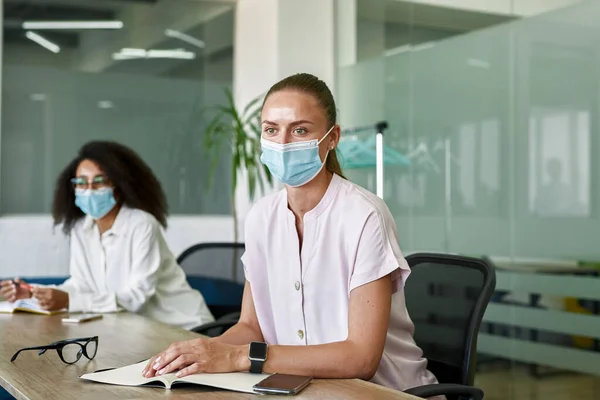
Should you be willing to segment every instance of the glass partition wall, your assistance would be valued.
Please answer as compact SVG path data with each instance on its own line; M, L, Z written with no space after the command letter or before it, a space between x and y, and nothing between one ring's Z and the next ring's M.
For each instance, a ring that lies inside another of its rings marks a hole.
M223 156L216 170L216 184L209 190L207 184L209 161L204 149L203 131L206 126L206 108L225 101L224 88L231 88L233 77L233 2L178 0L141 2L129 1L107 1L71 2L56 0L32 1L4 0L3 109L0 164L1 176L0 215L49 213L55 177L83 143L93 139L116 140L133 148L149 163L161 182L167 194L171 212L177 214L230 214L229 161Z
M384 198L396 219L401 247L406 252L433 251L490 257L497 270L497 291L485 317L479 341L478 384L486 390L486 399L525 399L542 397L556 399L595 399L600 385L599 318L598 271L600 259L598 211L600 182L597 152L599 146L598 121L599 58L600 4L595 1L532 2L527 0L482 2L454 1L360 1L356 3L356 52L340 63L336 88L342 128L389 122L384 144L408 158L410 166L384 166ZM374 191L368 177L374 175L374 166L345 172L358 183Z

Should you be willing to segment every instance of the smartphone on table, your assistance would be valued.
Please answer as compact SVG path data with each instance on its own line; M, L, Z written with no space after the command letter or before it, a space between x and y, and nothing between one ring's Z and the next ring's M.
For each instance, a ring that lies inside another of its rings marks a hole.
M292 375L282 374L277 374L277 373L268 377L252 387L255 393L281 395L294 395L298 393L307 386L312 381L312 377Z
M101 314L84 313L80 314L72 314L67 316L62 319L62 322L67 323L80 323L87 322L99 319L100 319L104 316Z

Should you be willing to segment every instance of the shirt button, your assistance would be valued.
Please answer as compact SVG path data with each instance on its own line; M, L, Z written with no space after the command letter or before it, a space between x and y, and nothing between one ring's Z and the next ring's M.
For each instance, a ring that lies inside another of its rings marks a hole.
M302 330L298 330L297 334L300 339L303 339L304 337L304 332Z
M301 285L299 281L296 281L295 284L295 288L297 291L300 290Z

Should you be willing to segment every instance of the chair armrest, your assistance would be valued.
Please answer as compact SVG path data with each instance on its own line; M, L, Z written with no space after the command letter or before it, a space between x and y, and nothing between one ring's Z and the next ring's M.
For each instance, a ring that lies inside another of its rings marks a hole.
M457 384L447 384L435 384L419 386L407 390L404 392L422 398L428 398L440 395L446 395L463 396L473 400L483 400L484 394L482 390L478 388L470 386Z
M241 315L241 313L239 312L233 312L224 315L216 320L218 321L216 322L225 321L233 321L237 322L239 319Z
M209 336L209 331L220 328L221 333L235 325L237 322L237 320L219 320L214 322L205 324L192 328L191 331L197 333Z

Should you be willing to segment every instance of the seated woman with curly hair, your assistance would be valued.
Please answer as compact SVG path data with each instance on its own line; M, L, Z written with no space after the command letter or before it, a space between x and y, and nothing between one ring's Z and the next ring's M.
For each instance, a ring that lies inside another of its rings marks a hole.
M53 204L54 225L62 224L64 233L70 236L70 278L61 285L54 287L33 286L30 290L18 279L0 282L0 293L10 301L31 297L36 298L43 309L56 310L66 308L72 312L112 312L123 309L169 324L188 329L214 320L200 292L191 288L187 282L185 274L168 248L160 227L166 227L167 201L159 181L144 161L132 150L116 142L94 141L84 145L75 159L71 161L58 177Z

